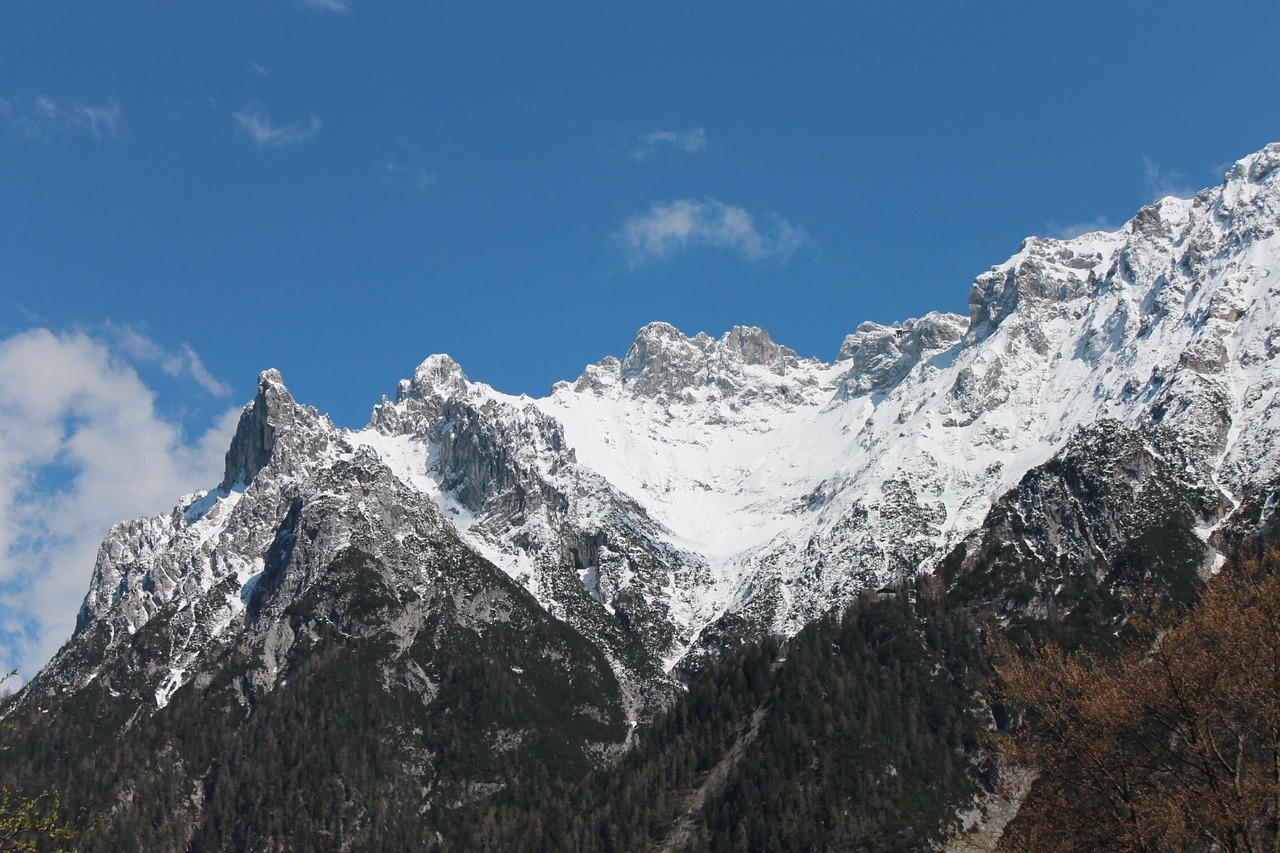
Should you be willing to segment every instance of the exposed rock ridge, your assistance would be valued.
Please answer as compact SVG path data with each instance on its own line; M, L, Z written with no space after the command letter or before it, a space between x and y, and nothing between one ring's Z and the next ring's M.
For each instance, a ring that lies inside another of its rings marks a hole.
M318 450L317 444L326 444L333 430L332 423L313 408L298 405L285 385L279 371L270 369L260 373L257 396L243 410L234 437L226 455L224 478L218 488L225 493L248 485L263 467L274 459L276 469L285 473L301 470L306 464L307 458ZM283 436L282 446L277 454L277 436Z
M725 395L733 395L750 389L749 374L761 370L778 377L788 377L804 365L814 365L817 361L801 359L792 349L774 343L766 331L756 327L736 326L717 340L703 332L689 338L669 323L655 322L643 327L622 360L611 357L588 367L575 385L578 390L600 390L618 384L632 394L677 402L692 402L701 391L710 389Z
M839 393L843 397L885 391L904 379L925 356L947 350L960 341L969 324L961 315L932 312L923 317L887 326L865 321L843 342L837 361L850 363L851 368L842 383Z

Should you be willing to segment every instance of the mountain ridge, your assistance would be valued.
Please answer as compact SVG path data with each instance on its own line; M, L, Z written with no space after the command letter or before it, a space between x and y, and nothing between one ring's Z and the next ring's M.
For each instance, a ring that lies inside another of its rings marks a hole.
M375 408L365 429L343 430L292 399L278 371L265 370L232 443L222 484L173 513L171 522L129 522L109 534L76 630L117 610L131 632L180 587L195 601L220 583L250 584L265 535L219 548L229 529L209 519L234 510L254 479L303 480L335 462L365 455L434 507L467 545L501 568L552 614L597 636L617 628L640 637L650 664L617 664L640 683L708 649L699 637L741 619L754 630L788 634L862 589L928 570L978 526L999 495L1062 449L1076 432L1103 417L1170 431L1191 451L1186 464L1233 505L1252 471L1276 468L1275 321L1265 309L1265 296L1276 288L1277 144L1236 163L1218 188L1146 206L1120 229L1063 240L1029 237L1009 260L978 276L970 291L969 317L935 313L887 326L865 322L844 339L834 362L801 358L759 328L738 326L717 338L657 322L644 326L623 358L606 357L542 398L511 397L470 379L448 355L432 355ZM259 514L281 517L284 499L277 494ZM243 619L230 594L219 620ZM134 568L121 575L114 550L128 556ZM137 570L150 558L154 576Z

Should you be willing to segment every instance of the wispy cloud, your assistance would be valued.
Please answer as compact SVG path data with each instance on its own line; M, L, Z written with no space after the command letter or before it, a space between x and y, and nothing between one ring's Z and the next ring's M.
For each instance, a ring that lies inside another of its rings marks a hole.
M270 70L266 67L256 62L251 61L248 65L250 71L254 74L261 77L266 77L270 76Z
M408 165L393 161L387 161L384 165L384 180L402 182L419 192L424 193L436 183L436 176L424 168L417 166Z
M802 228L771 212L757 218L742 207L726 204L714 199L683 199L670 202L654 202L648 211L628 217L616 237L629 252L633 264L641 264L654 259L662 259L691 246L704 246L735 251L750 261L785 260L800 249L814 245L814 241Z
M78 606L86 590L100 540L114 521L166 510L179 495L214 485L220 477L223 457L238 414L238 407L227 408L201 436L189 440L178 426L157 414L154 394L128 362L128 354L111 341L81 333L57 334L41 327L0 340L0 669L19 668L29 677L71 633Z
M105 329L116 349L131 361L156 364L167 375L177 378L188 377L208 393L214 396L229 396L232 387L218 379L209 371L196 351L186 342L181 343L176 353L167 349L130 326L107 322Z
M1147 202L1170 196L1189 198L1195 195L1197 188L1191 185L1186 175L1174 169L1162 167L1144 155L1143 159L1144 171L1144 192Z
M46 323L46 319L15 300L9 299L9 303L12 308L15 315L19 319L26 325L34 325Z
M113 98L102 104L87 104L77 101L66 103L42 94L32 98L0 99L0 117L16 132L29 139L46 140L59 136L85 133L97 139L119 139L127 128L118 102Z
M273 124L268 114L256 108L247 108L231 114L237 129L261 148L278 147L306 142L315 137L322 128L321 120L313 114L307 122L300 122L284 125Z
M1047 223L1047 232L1050 237L1063 240L1069 240L1090 233L1102 231L1106 232L1114 231L1118 228L1111 223L1106 216L1100 214L1096 219L1064 225L1059 225L1054 222Z
M348 0L297 0L298 4L302 7L317 11L346 14L352 11L352 3Z
M688 153L698 153L706 150L707 136L703 128L696 127L685 131L660 130L638 135L631 146L631 156L638 160L646 159L661 149L668 149Z

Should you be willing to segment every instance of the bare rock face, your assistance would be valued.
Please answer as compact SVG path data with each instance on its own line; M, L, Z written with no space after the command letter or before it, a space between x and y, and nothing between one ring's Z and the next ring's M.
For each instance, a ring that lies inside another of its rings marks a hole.
M268 463L274 461L274 470L280 474L295 473L302 470L313 455L324 450L331 441L332 424L314 409L297 404L286 387L279 371L272 369L260 374L258 395L243 411L226 458L225 474L219 489L225 492L248 485ZM277 436L282 442L277 450Z
M1158 427L1133 428L1112 420L1103 420L1079 431L1056 457L1026 473L1016 489L999 498L980 528L969 535L945 560L939 572L961 600L974 602L989 618L1037 634L1051 627L1058 636L1081 642L1123 630L1132 597L1159 594L1184 604L1192 599L1198 578L1212 567L1213 551L1197 532L1225 517L1232 505L1219 491L1199 478L1191 461L1195 455L1173 434Z
M237 608L233 593L253 573L277 522L292 500L290 486L309 472L316 460L350 450L327 418L295 402L276 370L269 370L260 375L258 395L244 410L227 456L224 480L217 489L184 498L169 515L123 522L112 528L100 549L90 587L78 616L76 636L96 621L108 616L124 637L137 631L156 613L174 601L184 601L193 619L189 636L179 640L178 646L197 650L213 630L207 620L231 619ZM198 600L206 618L194 617Z
M624 384L636 393L647 395L663 392L677 394L707 382L707 352L713 341L704 334L689 340L674 327L665 323L653 323L642 329L620 365L620 375Z
M966 320L958 315L933 312L924 317L886 326L869 322L862 323L854 334L847 337L841 347L838 362L848 362L852 368L842 384L840 392L843 396L856 396L887 391L905 378L925 357L946 351L960 341L967 327Z
M720 341L719 350L731 359L740 360L743 365L766 367L776 375L784 375L789 368L796 368L800 360L794 351L774 343L766 331L756 327L735 326Z
M744 389L746 372L751 368L761 368L776 376L782 377L798 369L802 361L794 351L774 343L766 331L755 327L735 327L717 340L702 332L690 339L668 323L652 323L642 329L624 358L617 365L617 381L635 395L689 402L703 388L712 388L729 395ZM589 383L599 386L602 371L612 372L612 363L607 360L590 368L583 378Z

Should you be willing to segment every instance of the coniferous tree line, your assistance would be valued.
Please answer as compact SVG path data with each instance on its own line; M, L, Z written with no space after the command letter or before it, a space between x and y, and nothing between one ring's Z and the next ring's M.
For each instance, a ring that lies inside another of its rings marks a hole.
M639 733L633 749L616 765L593 772L579 782L559 782L536 792L514 787L460 823L455 849L610 851L685 849L712 851L831 850L930 850L978 788L979 736L987 720L980 695L986 674L977 633L962 610L949 607L934 581L921 579L889 595L863 594L845 611L817 621L784 645L769 639L745 645L704 671L671 708Z
M288 615L298 636L287 667L269 689L254 686L245 675L255 664L235 649L211 664L208 673L175 692L162 710L150 712L113 694L129 685L99 677L52 715L33 707L12 719L11 751L0 753L0 784L22 792L47 788L63 794L57 817L74 830L81 851L435 849L458 808L502 788L553 773L579 778L592 766L585 745L618 742L625 732L615 680L601 654L576 633L548 617L527 625L498 621L477 631L440 612L432 615L407 654L395 644L396 635L371 631L354 634L328 617L317 606ZM353 583L342 613L396 612L397 602L376 584ZM150 623L131 638L131 653L142 660L152 653L159 634ZM408 662L430 679L431 692L413 689L405 677Z
M1136 760L1127 750L1159 744L1198 744L1220 763L1194 795L1176 799L1166 789L1181 777L1167 766L1157 780L1129 773L1148 803L1165 796L1160 828L1201 826L1188 803L1215 803L1219 813L1238 817L1202 849L1254 849L1274 842L1277 810L1260 772L1280 761L1275 730L1240 727L1269 720L1280 685L1230 667L1271 658L1280 623L1262 578L1276 575L1273 555L1246 587L1212 583L1200 609L1186 609L1189 560L1127 565L1106 592L1108 615L1091 641L1079 619L1056 619L1052 608L1028 608L1025 624L1006 617L999 689L992 700L988 641L999 632L985 619L990 587L977 594L944 575L907 581L895 590L860 595L846 610L817 621L786 643L766 637L729 650L700 673L661 716L634 731L632 746L618 761L593 767L581 745L619 739L622 722L573 712L608 693L609 685L546 669L522 677L512 650L550 641L537 632L481 637L463 629L427 634L411 655L436 676L439 690L430 702L385 680L389 648L374 637L357 639L319 625L284 682L248 708L226 700L247 661L223 660L213 683L177 691L166 713L132 715L99 685L47 726L38 717L14 721L13 750L0 754L0 783L35 785L63 792L61 821L77 828L81 850L309 850L352 849L633 851L638 850L923 850L933 848L996 772L984 758L992 716L1013 722L1016 761L1046 770L1009 834L1011 849L1046 849L1045 838L1072 839L1076 826L1035 822L1072 817L1062 802L1093 803L1079 789L1081 764L1052 751L1063 742L1090 745L1109 761ZM1147 683L1155 651L1168 651L1167 674L1223 674L1230 694L1202 706L1234 710L1236 717L1187 717L1175 728L1151 729L1152 720L1169 720L1169 696L1201 688L1173 678ZM1151 590L1172 589L1168 622L1143 622L1129 592L1135 577ZM1138 807L1120 797L1119 819L1135 823ZM1167 849L1172 837L1117 849ZM1230 624L1239 610L1242 627L1206 634L1207 625ZM1057 710L1061 728L1045 731L1046 710ZM146 628L137 639L136 654L149 654ZM493 740L502 731L516 732L514 746ZM1181 819L1171 819L1168 802L1184 803ZM1236 796L1212 800L1214 786ZM1233 776L1221 757L1237 758Z

